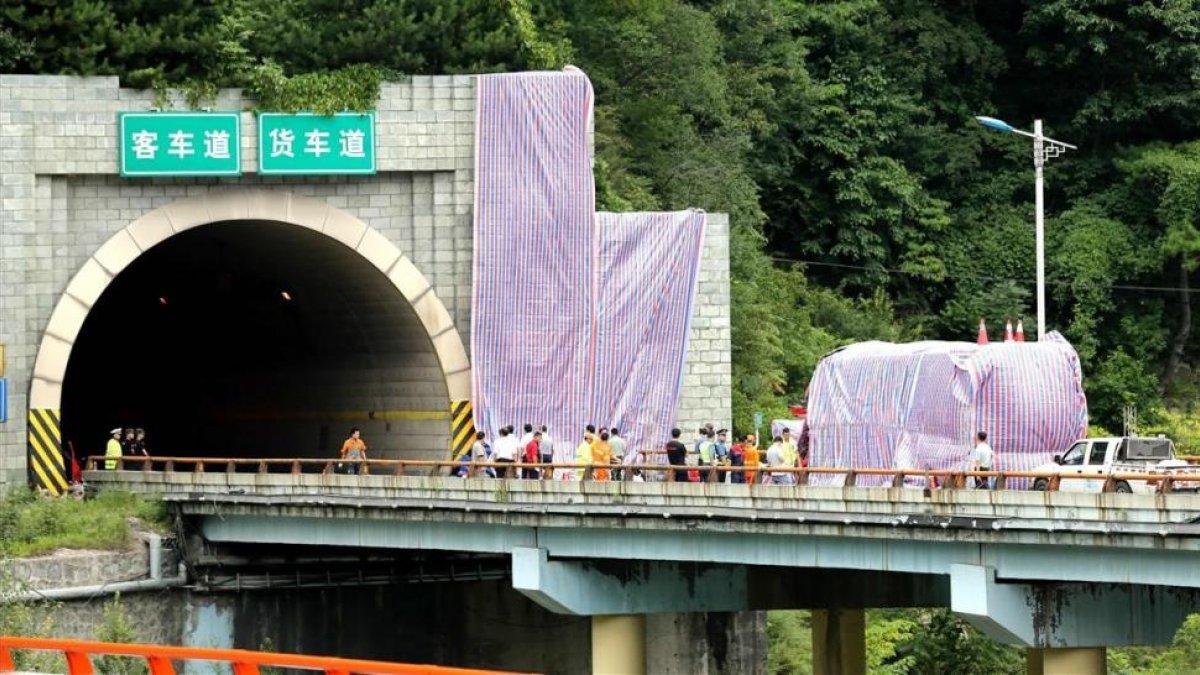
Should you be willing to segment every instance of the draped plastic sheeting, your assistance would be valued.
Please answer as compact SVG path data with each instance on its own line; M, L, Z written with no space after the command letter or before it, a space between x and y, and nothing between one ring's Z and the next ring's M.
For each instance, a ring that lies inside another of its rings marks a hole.
M1087 410L1078 355L1062 336L1052 331L1043 342L989 344L981 347L971 343L923 342L904 344L869 342L852 345L827 356L818 365L809 389L810 466L866 468L964 469L976 432L984 430L995 453L994 468L998 470L1028 470L1046 462L1087 434ZM841 477L812 477L838 483Z
M667 213L596 214L600 240L600 275L596 333L596 364L591 418L609 426L617 426L632 450L664 444L676 416L705 222L703 212L686 211Z
M556 458L569 457L586 424L619 427L634 451L644 442L661 445L675 416L702 240L704 215L697 212L654 214L595 214L588 132L593 90L586 76L574 69L559 73L526 73L478 77L474 274L471 344L476 425L493 436L502 425L548 424L556 441Z

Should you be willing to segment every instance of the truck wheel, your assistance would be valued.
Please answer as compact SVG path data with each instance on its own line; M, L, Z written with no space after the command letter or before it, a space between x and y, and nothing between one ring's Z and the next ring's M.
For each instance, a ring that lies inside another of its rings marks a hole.
M1047 479L1043 478L1039 478L1034 481L1032 490L1037 491L1046 491L1048 487L1048 483Z
M1121 494L1132 494L1133 491L1129 483L1125 481L1121 481L1115 484L1115 492Z

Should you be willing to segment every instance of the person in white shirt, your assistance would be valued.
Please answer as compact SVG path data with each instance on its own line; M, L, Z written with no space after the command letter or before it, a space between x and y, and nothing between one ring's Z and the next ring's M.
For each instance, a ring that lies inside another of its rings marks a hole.
M980 471L991 471L993 466L994 453L987 441L987 432L979 431L976 435L975 444L969 456L970 469ZM991 489L993 482L992 478L976 477L976 487Z
M523 450L533 439L534 435L534 428L532 424L526 423L523 428L523 434L520 440L520 446Z
M493 449L494 461L498 463L505 463L510 464L515 462L519 449L519 442L517 438L513 436L511 427L505 427L500 430L500 434ZM498 478L507 478L509 475L510 467L498 467L496 472Z
M540 426L541 435L539 453L541 462L546 463L552 463L554 460L554 441L552 437L549 433L547 425Z
M781 436L776 436L766 452L766 465L770 468L784 467L789 466L789 450ZM785 472L771 472L765 474L764 483L780 485L793 485L794 474Z

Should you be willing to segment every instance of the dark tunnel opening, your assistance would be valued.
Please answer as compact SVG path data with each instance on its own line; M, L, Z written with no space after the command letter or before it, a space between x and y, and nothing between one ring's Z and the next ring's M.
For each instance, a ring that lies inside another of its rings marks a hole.
M441 458L447 446L447 391L432 344L410 304L381 271L342 243L307 228L274 222L228 221L193 228L170 238L141 255L114 279L87 317L72 350L63 386L62 416L64 436L79 456L102 454L111 427L145 427L150 453L159 456L310 458L335 456L351 425L361 427L372 458Z

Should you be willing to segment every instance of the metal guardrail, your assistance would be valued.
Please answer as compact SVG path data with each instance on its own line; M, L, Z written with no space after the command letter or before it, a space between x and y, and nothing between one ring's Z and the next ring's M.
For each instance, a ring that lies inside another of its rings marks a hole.
M505 671L482 670L426 665L417 665L350 659L240 650L109 643L92 641L0 636L0 673L16 672L11 650L57 651L64 655L70 675L94 675L93 656L114 656L139 657L145 660L151 675L175 675L174 661L196 660L231 664L234 675L259 675L261 667L320 671L328 675L349 675L353 673L368 675L496 675Z
M89 471L103 470L106 462L116 462L116 470L183 472L187 466L194 473L206 473L215 468L231 474L248 467L258 474L278 473L331 473L340 462L367 468L370 475L440 475L447 469L452 472L466 468L466 477L478 477L487 467L520 475L522 469L538 470L539 478L521 480L551 480L556 470L583 471L582 480L607 480L604 476L619 472L619 481L632 481L635 472L662 472L665 482L675 482L675 472L700 472L703 482L718 483L720 475L734 472L761 476L765 473L795 476L792 485L807 486L812 476L843 476L842 486L854 487L861 477L888 477L892 488L906 487L906 479L926 480L924 487L942 489L967 489L969 478L993 479L987 487L971 488L996 491L1007 490L1010 480L1046 481L1045 491L1058 491L1063 481L1084 480L1104 481L1102 492L1117 492L1120 485L1143 480L1160 493L1172 493L1181 482L1191 489L1200 488L1200 474L1175 475L1171 473L1059 474L1030 471L971 471L814 467L751 467L654 464L610 465L579 463L464 462L447 460L400 460L382 459L348 460L313 458L220 458L198 457L120 457L88 456L85 462ZM518 480L514 474L504 480ZM320 469L306 472L305 468ZM272 472L273 466L282 470Z

